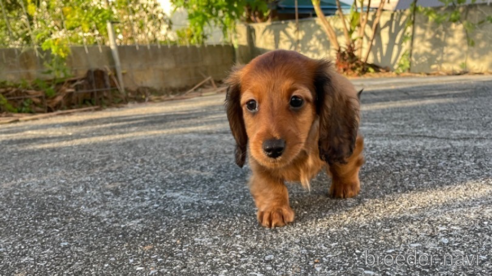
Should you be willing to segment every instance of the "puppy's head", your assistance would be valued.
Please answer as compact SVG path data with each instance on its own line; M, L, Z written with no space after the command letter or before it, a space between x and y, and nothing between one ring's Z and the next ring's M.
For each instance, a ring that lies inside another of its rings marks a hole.
M307 147L306 143L313 129L319 129L318 145L321 159L329 163L343 163L353 150L358 126L358 106L357 93L351 84L344 78L333 72L329 62L310 59L296 52L279 50L259 56L243 67L236 67L227 80L229 87L226 100L227 113L232 133L236 141L236 162L241 168L244 164L248 142L252 158L265 167L270 168L280 168L289 164Z

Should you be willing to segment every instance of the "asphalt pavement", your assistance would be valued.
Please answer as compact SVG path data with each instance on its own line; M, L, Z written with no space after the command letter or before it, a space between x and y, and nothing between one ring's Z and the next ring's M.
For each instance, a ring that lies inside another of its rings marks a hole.
M246 184L250 168L238 169L233 160L234 144L223 108L224 94L181 101L133 105L123 108L64 116L0 126L0 275L372 275L492 275L492 76L459 76L453 77L371 79L354 80L356 86L363 87L361 131L365 137L366 162L361 172L361 193L353 199L334 199L326 196L331 180L322 172L311 183L311 192L294 183L288 184L292 209L296 212L296 221L284 228L264 229L256 223L255 208Z

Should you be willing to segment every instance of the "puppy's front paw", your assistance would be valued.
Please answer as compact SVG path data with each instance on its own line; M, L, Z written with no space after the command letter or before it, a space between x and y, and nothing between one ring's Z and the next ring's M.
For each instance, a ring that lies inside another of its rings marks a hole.
M269 207L258 211L257 216L259 223L263 226L268 228L281 227L293 221L294 219L294 213L292 209L288 206L281 206Z
M354 197L359 193L360 189L360 183L358 179L357 181L347 182L347 183L339 181L333 181L333 182L330 188L329 194L333 197L338 198L349 198Z

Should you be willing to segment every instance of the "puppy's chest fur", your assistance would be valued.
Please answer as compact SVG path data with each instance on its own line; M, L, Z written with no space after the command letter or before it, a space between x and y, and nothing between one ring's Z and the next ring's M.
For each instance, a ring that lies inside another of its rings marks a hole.
M284 169L281 169L277 172L278 176L287 181L296 181L301 182L302 186L306 188L310 187L309 183L310 179L314 178L321 169L326 166L326 163L319 159L319 155L317 150L314 150L308 153L303 151L297 159Z

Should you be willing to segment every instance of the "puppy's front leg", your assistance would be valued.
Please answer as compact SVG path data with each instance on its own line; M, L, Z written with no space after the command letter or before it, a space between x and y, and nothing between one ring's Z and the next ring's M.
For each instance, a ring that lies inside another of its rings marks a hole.
M359 174L360 168L364 162L363 153L362 155L363 147L363 137L359 135L357 138L356 143L354 150L352 154L348 159L346 164L334 164L329 166L329 172L332 177L332 184L330 188L329 194L334 197L341 198L350 198L355 196L359 193L360 189L360 185Z
M255 203L258 209L257 216L258 221L262 226L271 228L284 226L294 220L294 213L289 205L288 190L281 179L275 179L266 173L264 172L253 172L253 176L251 177L249 185L252 196L254 197Z

